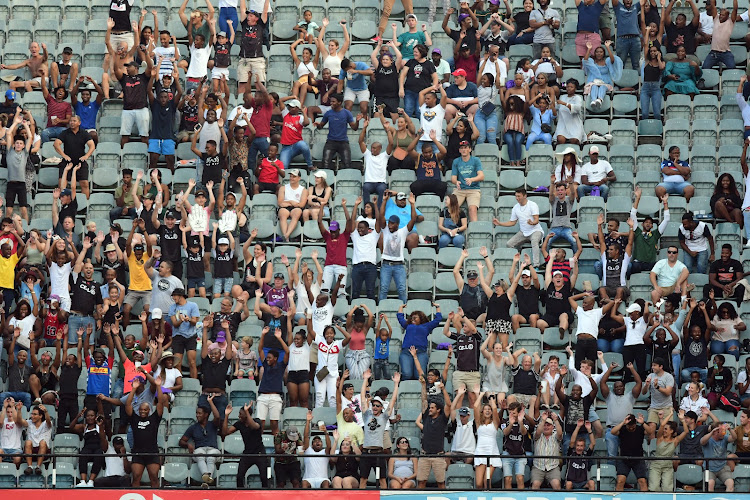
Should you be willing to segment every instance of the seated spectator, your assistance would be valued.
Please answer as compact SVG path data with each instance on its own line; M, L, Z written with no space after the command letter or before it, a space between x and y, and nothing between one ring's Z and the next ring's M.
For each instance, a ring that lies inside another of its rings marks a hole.
M708 270L708 263L715 261L714 248L714 239L708 226L702 221L699 222L694 220L692 212L686 212L682 217L682 223L679 227L678 232L678 237L680 245L683 250L683 259L689 272L706 274Z
M289 241L291 234L297 227L298 221L302 217L303 209L306 205L308 192L300 182L300 172L297 168L289 170L289 183L280 187L277 194L279 211L279 224L283 241Z
M18 401L24 405L29 410L32 403L30 385L30 377L35 371L31 365L28 352L19 341L24 326L20 323L9 324L11 340L8 349L8 384L7 389L0 394L0 400L5 401L9 400ZM20 442L18 447L7 446L21 451ZM27 340L28 340L30 331L25 331ZM20 304L29 307L25 301ZM27 316L30 318L36 317L34 316ZM5 448L1 443L0 447ZM21 307L17 305L17 310Z
M471 147L479 136L479 132L473 123L473 118L462 117L457 114L453 120L448 122L446 128L446 132L448 139L446 146L446 154L443 162L446 170L451 169L453 164L454 160L461 157L460 148L461 142L468 142Z
M550 98L548 94L544 93L538 93L529 100L527 106L532 118L530 131L526 141L526 150L528 151L534 143L540 141L545 144L552 144L552 126L557 113L555 105L554 97Z
M713 20L713 28L710 38L711 49L703 62L702 67L704 69L712 68L718 63L723 65L726 69L731 69L735 68L735 61L734 56L730 49L730 41L733 29L738 18L738 7L735 0L731 14L729 9L718 9L715 0L707 2L706 13Z
M445 118L450 123L457 116L468 116L471 120L478 110L478 99L475 71L473 81L466 70L459 68L452 73L455 82L446 89L446 94L447 98L445 108Z
M675 59L680 46L684 46L685 51L685 55L689 55L689 59L699 64L699 60L695 55L695 50L698 41L696 35L699 29L700 13L697 5L694 0L686 0L692 10L693 16L691 22L688 24L686 15L682 13L677 14L673 23L671 15L672 10L676 3L676 0L671 0L662 15L662 19L664 26L664 32L666 36L666 45L667 54L665 58L668 62Z
M299 100L289 97L280 99L279 103L282 110L283 124L281 141L282 147L280 158L285 168L289 168L291 161L301 154L306 162L308 170L312 170L313 165L309 145L302 139L302 129L311 123L306 115L306 109L302 107Z
M410 191L414 194L415 198L422 194L429 193L435 194L441 198L445 198L445 194L447 189L447 183L442 181L441 170L440 165L447 151L437 137L437 131L431 130L429 134L431 141L422 143L421 153L416 152L416 148L420 140L421 134L417 133L406 149L408 155L407 159L415 165L416 180L410 186ZM395 156L397 149L391 159Z
M215 477L217 456L222 454L218 448L218 437L221 427L221 417L216 407L213 403L214 394L207 396L208 406L198 406L196 410L196 422L186 429L179 441L179 446L187 449L193 460L198 466L204 489L215 483ZM209 420L210 415L213 419Z
M586 138L583 126L583 97L575 93L580 85L577 80L570 78L565 83L565 93L556 98L557 115L556 138L558 144L562 144L569 143L582 145Z
M309 119L314 120L317 114L324 114L331 108L330 101L330 95L336 93L338 83L338 79L332 77L331 69L327 68L322 68L320 75L320 79L315 78L309 74L307 76L308 81L307 85L312 89L317 89L317 94L320 98L320 105L309 107L307 112ZM334 39L330 43L337 43Z
M13 64L4 64L0 65L0 69L9 70L18 70L24 68L28 68L31 79L27 81L22 81L14 80L9 83L10 91L17 91L23 90L29 92L42 86L42 80L49 74L48 61L49 56L45 42L41 44L33 40L29 45L29 58L19 63ZM42 72L47 69L47 73Z
M495 226L514 227L518 221L520 231L508 240L506 244L508 248L515 248L520 252L525 243L531 242L533 263L537 267L540 263L540 244L543 237L543 230L539 222L539 208L537 204L529 199L525 188L522 187L515 190L515 197L517 202L512 209L510 220L506 222L501 222L496 218L492 219Z
M386 105L380 104L376 109L374 116L379 118L383 127L388 135L389 144L392 150L392 153L388 160L387 168L389 173L396 169L414 169L413 159L408 148L415 136L415 127L409 115L405 113L402 108L397 108L396 113L395 126L385 119ZM418 142L421 134L417 135Z
M560 456L560 442L563 437L563 432L558 414L546 410L541 416L541 421L534 433L534 454L547 457ZM531 470L531 489L537 490L541 488L542 484L546 481L553 490L561 490L561 472L558 458L534 458Z
M709 282L704 286L703 293L703 297L708 297L712 290L716 296L727 299L731 298L741 303L743 299L745 291L745 286L738 283L743 279L744 275L742 264L737 260L732 258L732 247L729 243L722 246L720 259L711 263L709 270Z
M687 202L691 199L694 194L695 190L694 186L686 179L690 179L691 169L688 161L684 160L680 160L680 148L672 145L669 149L669 158L662 161L660 169L664 180L655 187L655 195L662 200L665 194L677 195L684 196Z
M700 438L700 443L703 448L703 456L707 459L705 467L708 472L707 491L712 492L715 490L717 480L724 485L727 492L733 492L735 483L730 464L730 460L738 457L733 453L728 453L728 444L735 441L735 437L731 430L730 425L726 423L720 423Z
M666 63L664 74L664 78L667 82L664 86L665 95L668 96L674 94L686 94L693 98L700 93L697 83L702 73L700 66L695 60L686 58L686 51L684 46L679 46L676 51L676 56Z
M117 219L124 218L134 219L138 218L135 208L134 198L131 192L134 186L133 179L133 171L129 168L123 168L121 173L122 177L122 184L116 188L114 194L116 206L110 210L110 221L113 222ZM136 195L140 197L143 196L143 188L138 182Z
M604 44L606 50L600 46L594 48L590 42L586 44L587 49L583 59L583 68L587 78L585 93L589 93L589 106L595 109L600 109L607 92L612 92L615 82L622 77L623 61L618 56L614 55L611 46L611 41L607 40ZM594 50L593 54L593 58L590 57L592 49Z
M438 247L443 248L452 245L459 248L463 248L465 242L465 238L464 234L468 226L466 214L460 207L455 193L445 196L445 207L440 214L438 221L438 228L441 232Z
M396 451L391 458L388 459L388 471L387 475L390 489L414 489L417 485L416 481L418 464L418 459L412 453L409 441L406 437L398 437L396 440Z
M459 294L459 302L465 316L475 323L483 323L488 301L488 296L480 285L479 274L476 270L472 269L466 272L466 281L464 281L461 270L465 261L469 254L468 249L463 249L453 269L453 274ZM491 283L495 270L486 247L480 247L479 252L486 265L488 273L486 277L485 283ZM484 271L478 268L480 273Z
M555 97L559 96L559 86L557 82L557 78L562 78L563 74L562 66L552 57L551 43L541 47L540 57L531 62L531 68L536 76L542 73L546 74L548 84L557 88L555 92Z
M65 101L69 98L69 91L63 86L58 87L54 89L53 93L50 93L47 86L47 71L44 66L41 70L43 74L41 85L43 95L47 104L47 122L46 127L41 133L43 143L51 141L58 138L62 132L67 128L72 116L72 108L70 103Z
M715 410L721 403L721 398L734 396L730 392L733 385L733 376L731 370L724 366L725 360L723 354L715 354L713 357L713 368L709 371L707 381L706 387L708 391L706 396L711 410Z
M632 257L629 274L633 274L651 270L656 263L658 243L671 218L668 206L668 194L661 199L664 207L663 214L663 220L659 223L658 227L654 230L654 219L647 215L643 220L642 227L636 227L634 230ZM637 211L642 193L640 186L636 186L634 191L635 199L630 215L630 220L637 220Z
M527 45L533 42L535 33L535 29L530 27L530 16L534 8L534 4L533 0L524 0L523 5L523 10L514 13L510 18L515 23L515 32L509 37L508 42L509 46L520 44Z
M712 209L714 216L718 219L723 219L731 223L743 225L742 208L742 202L736 184L732 175L728 173L723 173L718 177L714 191L709 203Z
M728 354L734 356L737 360L739 357L739 332L745 331L747 327L738 314L734 306L729 302L724 302L718 307L716 315L712 320L709 328L713 333L710 348L712 354Z

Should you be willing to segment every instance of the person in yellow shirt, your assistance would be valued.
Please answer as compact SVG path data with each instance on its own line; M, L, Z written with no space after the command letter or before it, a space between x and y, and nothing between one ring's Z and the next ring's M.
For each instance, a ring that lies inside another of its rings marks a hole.
M10 232L15 235L18 242L17 244L16 253L12 253L12 245L8 242L3 243L0 247L0 290L2 290L3 302L3 306L6 314L10 314L11 306L15 298L15 268L21 258L19 254L23 253L25 256L25 246L22 240L16 232L14 227Z
M146 261L151 257L151 243L145 228L145 220L136 217L133 221L133 226L126 242L126 252L130 278L128 292L125 297L123 307L123 324L126 328L129 323L131 310L139 301L143 301L143 309L148 315L152 288L152 282L144 268ZM138 228L142 231L136 236L137 241L134 237Z

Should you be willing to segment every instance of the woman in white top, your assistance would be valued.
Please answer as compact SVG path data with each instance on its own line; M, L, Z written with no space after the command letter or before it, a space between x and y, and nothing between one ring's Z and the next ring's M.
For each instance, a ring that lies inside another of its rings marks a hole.
M697 383L692 382L688 384L688 395L682 398L680 405L680 410L689 411L694 411L699 417L699 419L703 418L705 421L705 417L702 412L702 408L710 409L709 403L706 398L703 397L700 392L700 388Z
M313 50L309 47L304 47L302 53L302 60L300 60L296 52L296 47L305 41L302 39L297 39L290 47L290 51L297 74L297 81L295 81L293 86L292 95L298 96L300 102L304 104L307 92L312 88L308 86L308 75L317 78L318 74L317 66L320 58L320 50L313 55ZM313 91L317 93L317 87Z
M322 23L322 27L316 40L316 45L320 53L323 57L323 69L330 69L332 77L337 77L341 70L341 63L350 45L350 39L345 20L340 21L344 36L344 42L341 47L338 40L329 40L326 46L324 42L325 32L329 23L328 18L323 18Z
M558 112L558 120L556 130L558 144L571 143L581 145L586 138L583 123L583 114L584 104L583 97L575 93L579 86L579 82L571 78L565 84L565 94L561 95L556 101Z
M328 204L332 195L332 189L327 183L327 173L322 170L317 170L314 174L314 184L308 187L307 206L303 213L303 221L313 220L317 220L318 211L322 209L324 217L330 217L330 212Z
M315 265L317 272L317 281L311 268L309 269L306 262L302 262L300 276L300 262L302 259L302 251L298 247L295 251L295 261L293 265L290 269L290 288L294 290L297 298L296 312L294 319L300 327L306 325L306 315L311 313L313 309L312 304L307 292L307 288L309 287L313 300L320 293L322 282L323 271L318 260L318 253L316 249L311 252L311 257ZM288 261L287 256L282 256L282 264L285 258Z
M34 326L39 312L39 301L32 287L31 293L34 304L33 308L25 298L18 301L15 311L8 321L8 325L12 332L17 327L20 331L20 336L16 339L15 354L22 350L29 350L31 339L30 333L34 330ZM31 360L28 356L26 365L31 366Z
M40 404L32 409L27 429L27 438L24 451L26 457L27 467L23 474L29 475L34 472L41 475L41 469L46 453L50 452L52 441L52 426L49 413L43 405ZM34 455L37 459L37 464L35 468L32 468Z
M545 73L548 77L548 81L552 84L557 81L558 78L562 78L563 74L563 70L561 66L552 56L550 48L544 45L541 50L541 58L531 62L531 68L534 72L535 76L537 76L541 73Z
M357 218L357 222L361 221L363 220L367 222L371 230L374 230L376 225L377 211L377 207L375 203L371 201L365 201L360 215Z
M294 407L297 406L304 408L308 408L308 399L310 387L309 371L310 365L310 346L314 340L313 329L309 327L306 337L303 330L299 330L295 333L292 344L289 347L289 356L287 380L287 390L290 400L290 406ZM308 322L312 321L310 316Z
M710 345L711 355L720 354L731 355L739 360L740 349L739 332L747 330L747 327L738 314L734 306L729 302L723 302L718 308L716 315L712 320L709 328L713 331Z
M280 187L277 196L279 210L278 214L279 218L279 224L284 241L289 241L289 237L296 227L306 205L308 196L307 191L304 186L300 184L300 171L292 168L289 172L289 184Z
M626 310L627 318L617 312L619 304L616 305L610 312L611 317L616 321L625 325L626 329L625 341L622 352L623 358L623 365L627 366L631 362L644 380L646 373L646 347L643 339L649 324L652 319L648 309L648 304L641 299L636 299ZM630 382L633 378L632 373L626 369L623 378L624 383Z
M500 419L497 407L495 394L483 392L479 394L476 387L474 391L477 395L474 406L475 421L477 425L477 444L475 450L475 455L496 455L491 458L484 456L475 456L474 461L476 489L483 489L487 487L487 476L492 477L495 467L503 467L498 444L497 434L500 424ZM482 404L484 394L488 395L489 404ZM488 464L490 469L488 474L486 470Z
M182 374L180 370L174 367L174 355L168 350L163 353L155 370L153 375L155 380L161 380L163 404L167 404L174 401L176 392L180 391L183 387Z
M573 195L577 196L577 189L580 184L582 167L580 164L580 160L575 149L570 146L559 153L554 153L559 163L555 170L555 182L561 182L566 184L568 188L568 196Z

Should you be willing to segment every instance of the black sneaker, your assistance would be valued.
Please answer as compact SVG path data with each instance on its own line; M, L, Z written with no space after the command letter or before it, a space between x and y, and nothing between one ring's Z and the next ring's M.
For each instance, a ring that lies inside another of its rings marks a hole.
M33 474L33 470L32 467L28 466L24 471L24 475L29 475Z

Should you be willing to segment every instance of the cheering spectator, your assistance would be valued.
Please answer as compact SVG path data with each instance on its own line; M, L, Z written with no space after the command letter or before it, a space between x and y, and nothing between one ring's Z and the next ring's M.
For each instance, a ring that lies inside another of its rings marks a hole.
M648 469L645 462L640 459L644 456L643 441L646 434L643 414L636 415L629 414L611 430L612 434L619 437L620 445L619 455L627 458L616 460L616 472L617 476L616 491L623 491L627 477L632 472L636 477L639 489L644 492L648 490L647 478L648 474ZM671 416L671 412L665 412ZM654 418L658 418L655 412Z
M536 428L534 435L534 454L545 457L560 456L560 442L563 436L563 431L561 426L559 417L554 413L550 411L545 411L541 416L541 422ZM556 458L534 458L531 470L531 475L532 489L539 489L546 480L553 490L561 490L561 480L560 461Z
M682 223L679 227L678 237L680 245L683 250L683 258L688 271L692 273L700 273L705 274L708 269L708 263L715 261L714 243L714 239L708 226L702 221L699 222L694 220L692 212L686 212L682 217Z
M538 266L540 262L540 243L544 235L543 230L539 222L539 206L534 202L529 200L525 188L521 187L515 189L515 197L517 202L512 209L510 220L506 222L501 222L496 218L492 219L495 226L514 227L517 221L521 230L508 240L506 244L508 248L515 248L520 252L524 244L530 242L532 247L532 254L534 266Z

